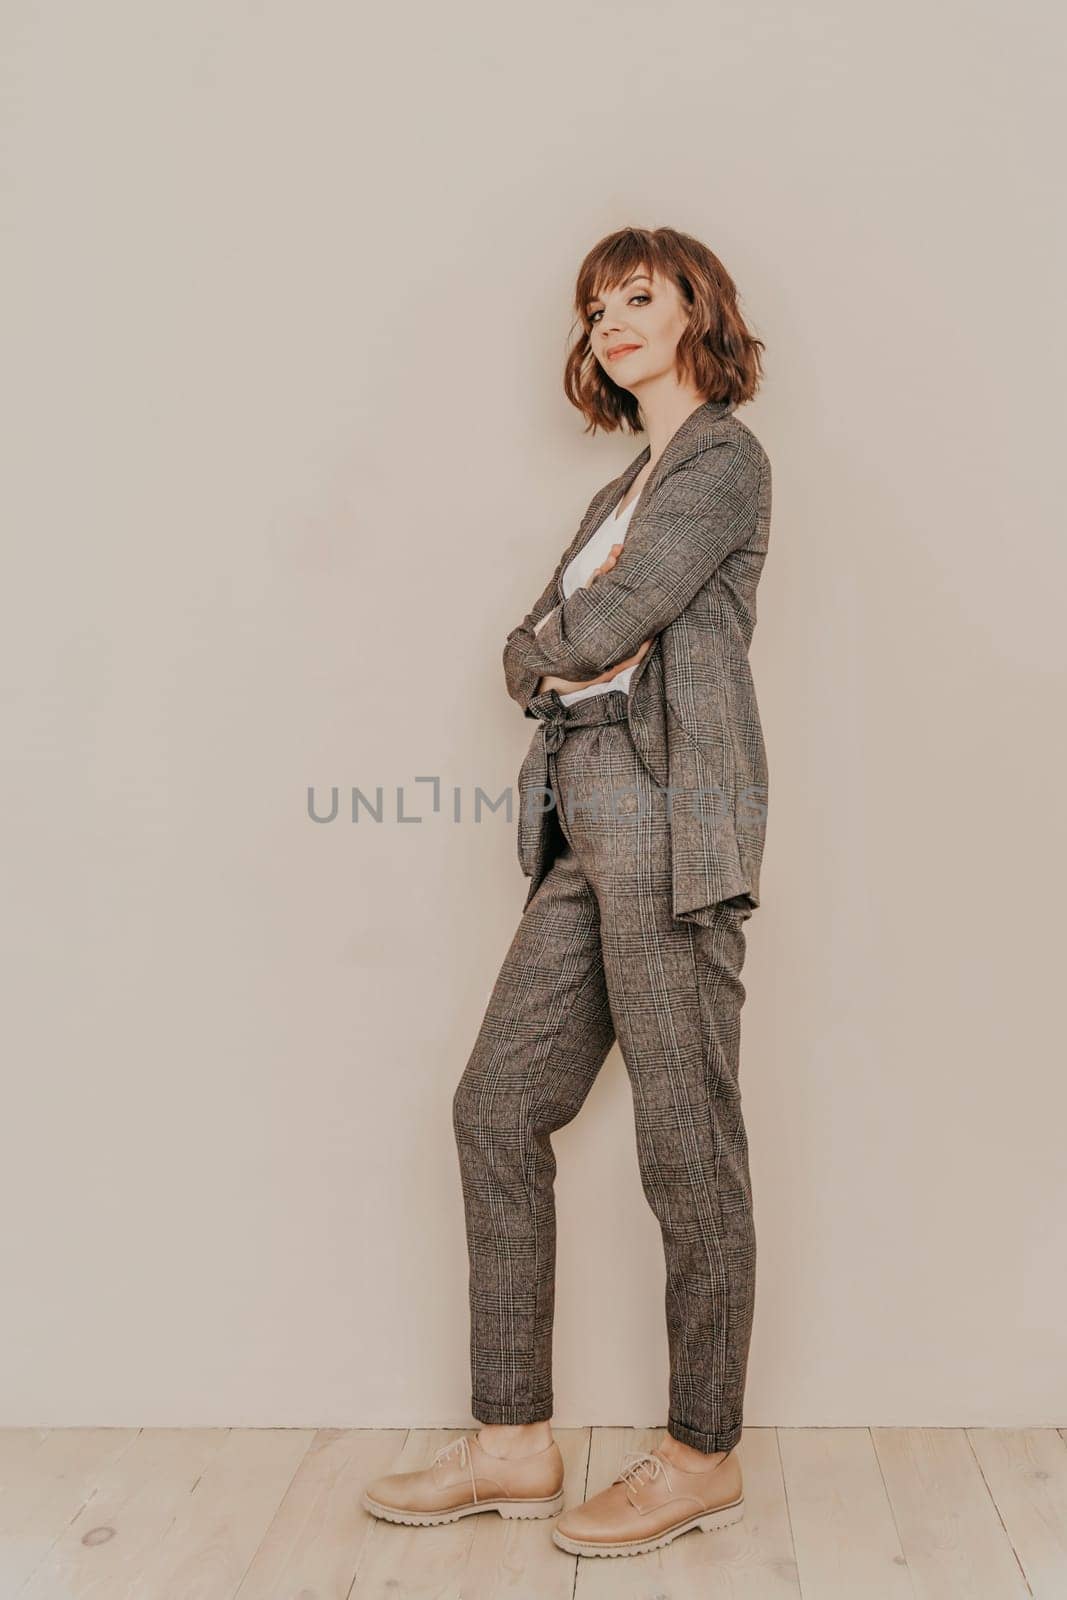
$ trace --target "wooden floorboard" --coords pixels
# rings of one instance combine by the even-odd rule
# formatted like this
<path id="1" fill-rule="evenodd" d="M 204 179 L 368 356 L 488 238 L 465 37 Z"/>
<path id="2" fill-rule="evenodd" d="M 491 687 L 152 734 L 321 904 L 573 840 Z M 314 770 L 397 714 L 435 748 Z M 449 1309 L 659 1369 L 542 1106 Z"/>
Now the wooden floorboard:
<path id="1" fill-rule="evenodd" d="M 475 1515 L 433 1529 L 381 1523 L 359 1505 L 363 1484 L 378 1473 L 426 1466 L 435 1449 L 467 1430 L 131 1429 L 0 1430 L 0 1600 L 451 1600 L 707 1600 L 1024 1600 L 1067 1600 L 1067 1429 L 858 1428 L 746 1429 L 740 1444 L 746 1512 L 742 1522 L 714 1533 L 691 1532 L 660 1551 L 612 1560 L 573 1558 L 551 1543 L 551 1523 Z M 566 1505 L 578 1503 L 611 1482 L 627 1453 L 656 1444 L 662 1429 L 556 1429 L 566 1465 Z"/>

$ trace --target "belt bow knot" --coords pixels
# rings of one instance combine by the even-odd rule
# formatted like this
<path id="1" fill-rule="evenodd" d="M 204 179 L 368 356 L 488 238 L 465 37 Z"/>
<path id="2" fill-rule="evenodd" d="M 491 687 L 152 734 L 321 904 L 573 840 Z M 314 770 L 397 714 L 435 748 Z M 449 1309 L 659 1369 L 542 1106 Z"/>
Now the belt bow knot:
<path id="1" fill-rule="evenodd" d="M 544 749 L 549 753 L 557 753 L 565 741 L 567 726 L 567 709 L 561 701 L 557 691 L 549 690 L 529 700 L 529 710 L 542 722 Z"/>

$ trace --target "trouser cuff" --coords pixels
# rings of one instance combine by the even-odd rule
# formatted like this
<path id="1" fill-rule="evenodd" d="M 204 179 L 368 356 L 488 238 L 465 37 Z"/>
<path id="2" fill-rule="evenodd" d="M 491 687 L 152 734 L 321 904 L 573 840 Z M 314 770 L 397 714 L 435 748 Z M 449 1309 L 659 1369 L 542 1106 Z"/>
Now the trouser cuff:
<path id="1" fill-rule="evenodd" d="M 481 1399 L 473 1394 L 471 1400 L 471 1411 L 478 1421 L 489 1424 L 508 1425 L 520 1425 L 550 1419 L 555 1408 L 552 1395 L 541 1401 L 527 1401 L 503 1403 Z"/>
<path id="2" fill-rule="evenodd" d="M 667 1431 L 673 1438 L 707 1454 L 730 1451 L 742 1437 L 742 1426 L 739 1422 L 734 1427 L 717 1431 L 702 1430 L 688 1425 L 673 1416 L 668 1416 Z"/>

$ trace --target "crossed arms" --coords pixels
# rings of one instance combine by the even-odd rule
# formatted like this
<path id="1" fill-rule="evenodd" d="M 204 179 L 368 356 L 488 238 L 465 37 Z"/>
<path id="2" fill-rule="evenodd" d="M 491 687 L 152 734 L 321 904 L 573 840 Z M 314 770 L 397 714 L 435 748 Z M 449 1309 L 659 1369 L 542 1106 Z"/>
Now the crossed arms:
<path id="1" fill-rule="evenodd" d="M 522 623 L 509 634 L 502 657 L 508 693 L 525 711 L 543 675 L 585 682 L 627 658 L 681 614 L 727 556 L 747 542 L 755 525 L 761 469 L 758 453 L 744 434 L 713 442 L 666 475 L 628 533 L 616 566 L 590 587 L 579 588 L 550 614 L 563 564 L 562 558 L 552 579 Z M 543 625 L 535 634 L 535 619 L 543 614 Z"/>

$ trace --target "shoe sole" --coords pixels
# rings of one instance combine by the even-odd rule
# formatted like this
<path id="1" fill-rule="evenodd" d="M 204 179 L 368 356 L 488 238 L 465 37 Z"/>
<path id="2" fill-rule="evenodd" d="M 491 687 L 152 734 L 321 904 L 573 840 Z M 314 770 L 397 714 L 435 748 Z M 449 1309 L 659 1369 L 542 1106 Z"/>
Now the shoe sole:
<path id="1" fill-rule="evenodd" d="M 564 1493 L 563 1489 L 549 1498 L 528 1500 L 508 1499 L 477 1502 L 437 1511 L 422 1512 L 385 1505 L 364 1493 L 361 1498 L 363 1508 L 380 1519 L 396 1523 L 418 1526 L 436 1525 L 454 1522 L 463 1516 L 496 1510 L 505 1519 L 543 1519 L 558 1515 L 563 1509 Z"/>
<path id="2" fill-rule="evenodd" d="M 568 1536 L 557 1529 L 553 1529 L 553 1541 L 560 1548 L 569 1553 L 586 1556 L 615 1556 L 640 1554 L 663 1547 L 678 1537 L 696 1528 L 709 1532 L 718 1531 L 742 1520 L 744 1500 L 742 1495 L 737 1501 L 693 1517 L 656 1537 L 651 1539 L 610 1544 L 590 1543 Z"/>

